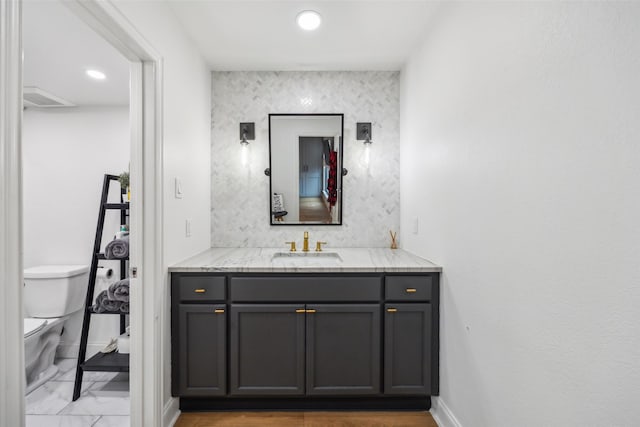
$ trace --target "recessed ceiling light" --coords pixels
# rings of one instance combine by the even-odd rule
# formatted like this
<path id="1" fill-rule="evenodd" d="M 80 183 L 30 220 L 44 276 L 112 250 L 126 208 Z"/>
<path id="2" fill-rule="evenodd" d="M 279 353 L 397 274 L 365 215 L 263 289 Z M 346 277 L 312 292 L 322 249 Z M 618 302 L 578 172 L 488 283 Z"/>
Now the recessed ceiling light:
<path id="1" fill-rule="evenodd" d="M 316 29 L 320 26 L 321 22 L 321 17 L 319 13 L 315 11 L 311 10 L 307 10 L 300 12 L 297 16 L 296 20 L 299 26 L 303 29 L 308 31 L 312 31 Z"/>
<path id="2" fill-rule="evenodd" d="M 92 78 L 98 80 L 102 80 L 106 79 L 106 75 L 102 72 L 94 69 L 87 69 L 86 72 L 87 75 Z"/>

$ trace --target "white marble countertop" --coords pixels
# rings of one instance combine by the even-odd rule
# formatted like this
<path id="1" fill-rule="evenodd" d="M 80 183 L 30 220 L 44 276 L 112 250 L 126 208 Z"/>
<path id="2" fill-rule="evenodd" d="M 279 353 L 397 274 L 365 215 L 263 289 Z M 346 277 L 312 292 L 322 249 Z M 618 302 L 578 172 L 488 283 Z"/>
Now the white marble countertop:
<path id="1" fill-rule="evenodd" d="M 442 268 L 426 260 L 401 249 L 373 248 L 327 248 L 320 253 L 314 251 L 289 253 L 285 248 L 212 248 L 169 267 L 169 272 L 244 272 L 248 273 L 263 272 L 317 272 L 321 273 L 352 272 L 441 272 Z"/>

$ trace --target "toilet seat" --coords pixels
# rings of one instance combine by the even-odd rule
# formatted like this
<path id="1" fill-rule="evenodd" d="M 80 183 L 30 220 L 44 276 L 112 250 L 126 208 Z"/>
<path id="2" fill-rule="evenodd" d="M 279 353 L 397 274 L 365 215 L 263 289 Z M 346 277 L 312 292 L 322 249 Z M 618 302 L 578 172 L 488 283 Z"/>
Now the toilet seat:
<path id="1" fill-rule="evenodd" d="M 26 318 L 24 320 L 24 337 L 25 339 L 30 336 L 36 333 L 46 326 L 48 320 L 44 319 Z"/>

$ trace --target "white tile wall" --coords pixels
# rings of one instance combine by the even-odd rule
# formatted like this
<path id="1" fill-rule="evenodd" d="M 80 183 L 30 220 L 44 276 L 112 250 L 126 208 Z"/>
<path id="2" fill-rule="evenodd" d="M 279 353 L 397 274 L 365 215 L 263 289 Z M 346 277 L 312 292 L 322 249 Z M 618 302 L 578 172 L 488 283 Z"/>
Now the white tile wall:
<path id="1" fill-rule="evenodd" d="M 212 230 L 211 243 L 213 247 L 263 247 L 284 246 L 284 242 L 292 239 L 301 240 L 303 230 L 309 230 L 312 243 L 319 239 L 329 242 L 328 247 L 387 247 L 390 243 L 389 230 L 399 230 L 399 72 L 351 72 L 212 72 Z M 271 226 L 269 211 L 269 178 L 264 175 L 264 169 L 269 167 L 268 140 L 268 113 L 344 113 L 344 166 L 350 171 L 344 179 L 343 194 L 343 226 Z M 256 139 L 250 143 L 248 165 L 242 167 L 239 122 L 256 122 Z M 365 149 L 362 142 L 355 139 L 356 122 L 373 122 L 372 139 L 369 167 L 364 162 Z"/>

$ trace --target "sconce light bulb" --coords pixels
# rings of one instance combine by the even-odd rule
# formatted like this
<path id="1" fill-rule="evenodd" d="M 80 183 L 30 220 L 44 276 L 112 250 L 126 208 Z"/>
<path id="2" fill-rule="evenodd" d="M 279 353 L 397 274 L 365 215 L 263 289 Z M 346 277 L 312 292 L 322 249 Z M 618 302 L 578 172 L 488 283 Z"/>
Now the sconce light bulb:
<path id="1" fill-rule="evenodd" d="M 365 141 L 364 150 L 364 165 L 366 169 L 369 169 L 370 163 L 370 152 L 371 142 L 369 142 Z"/>
<path id="2" fill-rule="evenodd" d="M 248 145 L 249 143 L 247 139 L 246 138 L 246 132 L 243 132 L 241 142 L 242 145 Z"/>
<path id="3" fill-rule="evenodd" d="M 249 163 L 249 145 L 247 141 L 243 142 L 241 142 L 241 146 L 240 155 L 241 164 L 243 167 L 247 167 Z"/>

